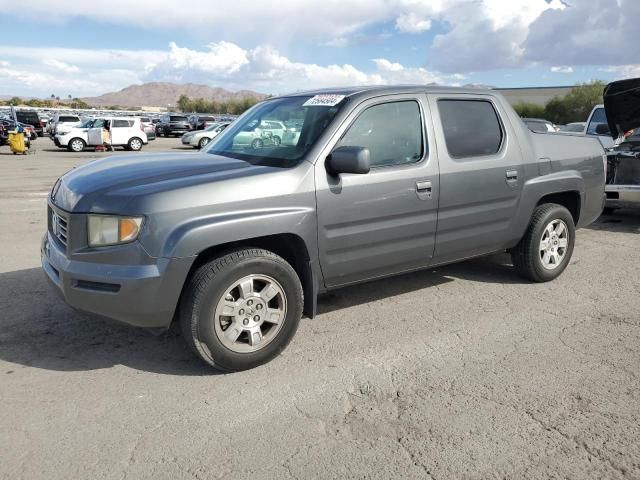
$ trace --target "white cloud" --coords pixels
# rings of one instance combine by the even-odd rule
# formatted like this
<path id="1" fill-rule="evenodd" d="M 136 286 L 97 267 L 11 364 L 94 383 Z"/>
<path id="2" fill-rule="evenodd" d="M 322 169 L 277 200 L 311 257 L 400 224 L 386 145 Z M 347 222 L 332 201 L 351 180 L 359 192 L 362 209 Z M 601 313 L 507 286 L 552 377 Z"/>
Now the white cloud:
<path id="1" fill-rule="evenodd" d="M 553 66 L 549 69 L 554 73 L 573 73 L 574 69 L 570 66 Z"/>
<path id="2" fill-rule="evenodd" d="M 421 33 L 431 29 L 431 20 L 423 18 L 412 12 L 400 15 L 396 19 L 395 28 L 402 33 Z"/>
<path id="3" fill-rule="evenodd" d="M 64 62 L 54 59 L 44 59 L 43 64 L 54 69 L 56 69 L 66 73 L 79 73 L 80 69 L 76 66 L 68 64 Z"/>
<path id="4" fill-rule="evenodd" d="M 347 63 L 323 65 L 293 61 L 269 45 L 260 45 L 248 50 L 229 42 L 213 43 L 200 50 L 182 47 L 172 41 L 167 51 L 148 51 L 143 59 L 138 51 L 40 48 L 22 47 L 16 51 L 0 46 L 16 64 L 3 60 L 0 64 L 0 92 L 47 96 L 52 92 L 64 96 L 88 96 L 118 90 L 129 85 L 153 81 L 166 81 L 199 83 L 233 89 L 251 89 L 266 93 L 284 93 L 297 90 L 335 86 L 425 83 L 450 83 L 460 79 L 460 75 L 444 76 L 420 67 L 408 67 L 385 58 L 371 59 L 371 68 L 361 69 Z"/>
<path id="5" fill-rule="evenodd" d="M 408 68 L 383 58 L 372 59 L 375 71 L 363 71 L 350 64 L 342 64 L 322 65 L 292 61 L 271 46 L 261 45 L 247 51 L 233 44 L 226 44 L 222 52 L 234 52 L 235 62 L 228 60 L 227 54 L 194 51 L 171 44 L 171 53 L 165 61 L 158 64 L 147 76 L 151 79 L 160 79 L 187 82 L 202 82 L 239 88 L 252 88 L 271 93 L 281 93 L 291 90 L 360 84 L 417 83 L 427 83 L 443 80 L 440 76 L 423 68 Z"/>
<path id="6" fill-rule="evenodd" d="M 567 2 L 568 6 L 563 10 L 549 10 L 540 15 L 530 26 L 528 37 L 523 44 L 526 54 L 526 59 L 548 65 L 625 65 L 633 63 L 638 57 L 636 46 L 640 43 L 640 31 L 633 19 L 640 17 L 640 2 L 636 0 L 583 0 L 574 2 Z"/>
<path id="7" fill-rule="evenodd" d="M 623 79 L 630 78 L 635 78 L 640 77 L 640 64 L 630 64 L 628 65 L 624 65 L 610 66 L 601 70 L 603 71 L 616 73 L 616 77 Z"/>

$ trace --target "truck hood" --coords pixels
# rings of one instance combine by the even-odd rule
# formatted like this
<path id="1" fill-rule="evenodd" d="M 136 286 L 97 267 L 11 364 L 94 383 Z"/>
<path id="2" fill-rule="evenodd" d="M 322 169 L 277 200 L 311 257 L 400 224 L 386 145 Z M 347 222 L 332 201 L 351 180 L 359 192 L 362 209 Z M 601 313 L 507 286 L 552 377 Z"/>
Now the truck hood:
<path id="1" fill-rule="evenodd" d="M 274 167 L 256 166 L 244 161 L 203 153 L 169 153 L 165 154 L 138 154 L 104 158 L 93 161 L 72 170 L 63 175 L 51 191 L 51 201 L 64 210 L 70 212 L 119 213 L 137 213 L 126 211 L 126 205 L 134 198 L 142 195 L 177 189 L 201 183 L 208 183 L 278 170 Z"/>
<path id="2" fill-rule="evenodd" d="M 635 78 L 611 82 L 606 86 L 603 93 L 605 110 L 612 138 L 617 138 L 625 132 L 632 129 L 640 127 L 640 78 Z"/>

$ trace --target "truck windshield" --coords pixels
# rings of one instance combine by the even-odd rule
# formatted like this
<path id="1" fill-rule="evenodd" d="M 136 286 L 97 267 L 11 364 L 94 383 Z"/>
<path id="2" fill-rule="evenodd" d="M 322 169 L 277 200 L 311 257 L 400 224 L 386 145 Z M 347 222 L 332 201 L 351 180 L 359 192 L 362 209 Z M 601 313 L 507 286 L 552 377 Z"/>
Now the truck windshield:
<path id="1" fill-rule="evenodd" d="M 245 160 L 253 164 L 289 168 L 296 165 L 308 152 L 322 133 L 327 128 L 346 100 L 342 95 L 318 95 L 316 96 L 299 96 L 278 98 L 261 102 L 229 126 L 225 131 L 212 141 L 207 153 Z"/>

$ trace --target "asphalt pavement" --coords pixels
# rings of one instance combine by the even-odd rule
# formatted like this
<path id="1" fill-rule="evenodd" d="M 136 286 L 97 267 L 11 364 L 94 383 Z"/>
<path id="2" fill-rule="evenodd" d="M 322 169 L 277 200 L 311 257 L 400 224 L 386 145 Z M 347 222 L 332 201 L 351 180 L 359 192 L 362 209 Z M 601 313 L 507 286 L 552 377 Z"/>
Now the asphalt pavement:
<path id="1" fill-rule="evenodd" d="M 248 372 L 218 375 L 192 356 L 174 329 L 160 336 L 82 316 L 64 305 L 49 287 L 40 269 L 39 242 L 46 227 L 45 208 L 47 195 L 57 177 L 69 169 L 106 154 L 91 152 L 77 154 L 57 149 L 47 137 L 35 141 L 35 153 L 23 157 L 11 155 L 5 146 L 0 152 L 0 479 L 215 479 L 219 478 L 288 479 L 324 478 L 515 479 L 525 478 L 640 479 L 640 211 L 619 211 L 578 232 L 573 260 L 562 276 L 554 282 L 535 285 L 518 277 L 504 254 L 337 290 L 319 300 L 319 317 L 304 321 L 289 348 L 273 362 Z M 142 151 L 185 151 L 178 139 L 159 139 Z"/>

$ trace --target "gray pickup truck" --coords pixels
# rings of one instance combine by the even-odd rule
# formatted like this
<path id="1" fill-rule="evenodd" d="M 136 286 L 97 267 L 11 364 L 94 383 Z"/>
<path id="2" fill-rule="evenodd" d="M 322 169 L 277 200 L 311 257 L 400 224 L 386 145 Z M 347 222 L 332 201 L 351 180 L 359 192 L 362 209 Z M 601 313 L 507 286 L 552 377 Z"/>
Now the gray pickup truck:
<path id="1" fill-rule="evenodd" d="M 285 348 L 295 334 L 302 314 L 314 318 L 318 294 L 342 286 L 509 250 L 516 270 L 534 282 L 551 281 L 565 269 L 573 252 L 576 228 L 591 224 L 603 211 L 606 157 L 599 140 L 582 136 L 530 132 L 503 98 L 494 91 L 424 86 L 346 88 L 300 93 L 269 99 L 254 106 L 200 152 L 118 156 L 92 161 L 63 175 L 55 184 L 48 200 L 48 228 L 41 247 L 42 265 L 48 279 L 68 304 L 80 311 L 141 327 L 164 329 L 179 321 L 186 342 L 202 360 L 222 371 L 246 370 L 271 360 Z M 295 133 L 296 142 L 239 142 L 235 139 L 257 131 L 264 120 L 279 121 Z"/>

